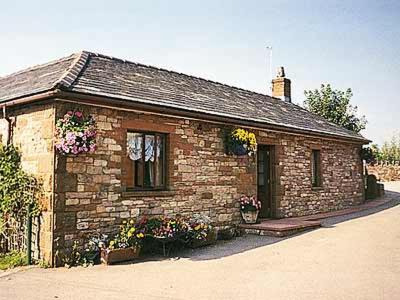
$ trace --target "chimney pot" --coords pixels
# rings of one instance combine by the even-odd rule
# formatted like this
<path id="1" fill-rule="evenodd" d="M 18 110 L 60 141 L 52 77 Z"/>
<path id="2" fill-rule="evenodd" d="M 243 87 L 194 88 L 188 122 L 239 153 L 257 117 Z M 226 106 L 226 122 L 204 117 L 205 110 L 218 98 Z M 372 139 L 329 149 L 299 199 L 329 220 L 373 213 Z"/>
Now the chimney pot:
<path id="1" fill-rule="evenodd" d="M 288 102 L 291 102 L 291 82 L 287 77 L 286 79 L 285 74 L 284 67 L 279 67 L 277 71 L 277 75 L 275 79 L 272 80 L 272 97 L 276 97 Z"/>

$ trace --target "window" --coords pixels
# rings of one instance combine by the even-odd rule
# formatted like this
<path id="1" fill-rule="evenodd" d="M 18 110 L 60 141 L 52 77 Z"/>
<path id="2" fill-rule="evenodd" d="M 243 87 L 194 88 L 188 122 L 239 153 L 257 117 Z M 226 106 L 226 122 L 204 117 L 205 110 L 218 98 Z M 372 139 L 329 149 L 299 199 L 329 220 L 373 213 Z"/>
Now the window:
<path id="1" fill-rule="evenodd" d="M 146 189 L 161 189 L 165 187 L 166 183 L 166 179 L 165 140 L 166 138 L 164 134 L 135 132 L 127 132 L 127 146 L 128 166 L 126 166 L 127 170 L 127 188 Z"/>
<path id="2" fill-rule="evenodd" d="M 312 150 L 311 161 L 312 184 L 313 187 L 320 187 L 322 186 L 321 169 L 321 163 L 320 150 Z"/>

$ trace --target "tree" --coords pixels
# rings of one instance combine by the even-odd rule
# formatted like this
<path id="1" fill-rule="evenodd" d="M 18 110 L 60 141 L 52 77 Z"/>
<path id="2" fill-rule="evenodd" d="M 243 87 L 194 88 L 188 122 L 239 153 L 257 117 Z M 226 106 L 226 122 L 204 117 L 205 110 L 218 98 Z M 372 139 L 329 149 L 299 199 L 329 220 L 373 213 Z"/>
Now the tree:
<path id="1" fill-rule="evenodd" d="M 353 95 L 351 89 L 347 89 L 345 92 L 338 90 L 333 90 L 329 84 L 326 85 L 322 84 L 320 90 L 316 89 L 314 91 L 310 90 L 304 92 L 306 98 L 304 102 L 304 107 L 311 112 L 315 113 L 336 124 L 357 133 L 364 129 L 367 123 L 365 116 L 357 117 L 357 106 L 353 106 L 350 104 L 350 100 Z"/>
<path id="2" fill-rule="evenodd" d="M 398 136 L 394 135 L 390 141 L 385 141 L 380 150 L 380 159 L 389 162 L 400 161 L 400 133 Z"/>

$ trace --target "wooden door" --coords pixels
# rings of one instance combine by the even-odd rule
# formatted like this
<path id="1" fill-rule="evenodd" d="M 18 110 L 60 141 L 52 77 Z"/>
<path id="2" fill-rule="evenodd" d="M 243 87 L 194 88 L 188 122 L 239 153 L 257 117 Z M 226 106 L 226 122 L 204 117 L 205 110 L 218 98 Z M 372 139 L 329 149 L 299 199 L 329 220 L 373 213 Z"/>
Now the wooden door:
<path id="1" fill-rule="evenodd" d="M 268 218 L 273 217 L 272 206 L 272 160 L 271 146 L 265 145 L 259 145 L 257 153 L 257 194 L 258 198 L 261 202 L 261 209 L 258 217 L 264 218 Z"/>

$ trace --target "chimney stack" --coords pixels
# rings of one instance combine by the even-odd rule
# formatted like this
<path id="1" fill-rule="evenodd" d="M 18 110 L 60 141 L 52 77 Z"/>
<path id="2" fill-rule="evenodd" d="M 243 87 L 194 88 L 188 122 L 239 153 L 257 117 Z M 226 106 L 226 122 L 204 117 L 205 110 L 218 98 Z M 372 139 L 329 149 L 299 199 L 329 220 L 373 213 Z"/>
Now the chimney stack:
<path id="1" fill-rule="evenodd" d="M 277 76 L 276 78 L 272 80 L 272 96 L 288 102 L 291 102 L 291 81 L 285 77 L 285 74 L 284 67 L 279 67 L 277 72 Z"/>

